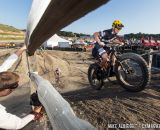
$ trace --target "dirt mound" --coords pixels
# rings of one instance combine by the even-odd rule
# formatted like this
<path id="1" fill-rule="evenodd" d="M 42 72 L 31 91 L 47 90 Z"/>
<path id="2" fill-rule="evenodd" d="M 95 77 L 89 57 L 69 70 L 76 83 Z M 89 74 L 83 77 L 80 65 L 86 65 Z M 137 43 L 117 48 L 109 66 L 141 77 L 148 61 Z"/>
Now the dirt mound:
<path id="1" fill-rule="evenodd" d="M 42 76 L 46 79 L 47 79 L 54 85 L 60 87 L 64 91 L 68 91 L 81 88 L 87 86 L 88 86 L 88 84 L 86 74 L 88 66 L 88 64 L 83 63 L 90 58 L 90 53 L 76 52 L 57 51 L 40 51 L 36 53 L 37 70 L 41 76 Z M 55 75 L 54 72 L 56 68 L 59 68 L 61 71 L 60 82 L 58 83 L 56 83 Z M 79 65 L 77 65 L 77 62 L 79 62 Z M 82 70 L 79 69 L 81 68 Z"/>
<path id="2" fill-rule="evenodd" d="M 55 55 L 60 58 L 64 60 L 87 60 L 91 58 L 91 53 L 89 52 L 74 52 L 60 51 L 45 51 L 48 53 L 46 54 Z"/>
<path id="3" fill-rule="evenodd" d="M 66 89 L 65 91 L 62 90 L 63 94 L 62 94 L 64 98 L 68 100 L 71 105 L 77 116 L 88 121 L 92 124 L 98 129 L 107 129 L 108 124 L 134 124 L 135 129 L 142 129 L 142 125 L 149 124 L 160 124 L 160 88 L 157 86 L 154 87 L 155 83 L 160 83 L 160 77 L 156 81 L 152 79 L 151 85 L 147 87 L 144 91 L 137 93 L 131 93 L 127 92 L 115 81 L 112 83 L 106 82 L 105 86 L 101 91 L 96 91 L 90 88 L 87 77 L 87 72 L 91 57 L 90 58 L 90 53 L 77 52 L 71 52 L 49 51 L 45 52 L 50 55 L 49 57 L 55 57 L 64 61 L 63 64 L 66 63 L 69 68 L 66 68 L 70 71 L 67 74 L 67 80 L 69 81 L 69 85 L 62 80 Z M 62 62 L 58 64 L 61 65 Z"/>
<path id="4" fill-rule="evenodd" d="M 46 73 L 46 72 L 50 72 L 51 70 L 53 73 L 56 68 L 60 68 L 60 69 L 62 72 L 62 76 L 67 76 L 70 72 L 69 73 L 70 69 L 69 64 L 65 61 L 58 57 L 54 55 L 52 55 L 45 53 L 40 53 L 38 54 L 37 52 L 37 58 L 36 56 L 37 60 L 38 68 L 38 72 L 42 75 Z"/>
<path id="5" fill-rule="evenodd" d="M 40 75 L 51 82 L 52 84 L 57 86 L 58 85 L 58 87 L 62 88 L 66 88 L 67 86 L 68 83 L 69 85 L 69 80 L 67 78 L 70 73 L 70 67 L 68 62 L 63 60 L 55 55 L 54 54 L 52 55 L 48 54 L 44 52 L 45 53 L 37 53 L 36 56 L 37 66 L 37 70 L 39 74 Z M 60 79 L 59 83 L 57 84 L 56 79 L 55 72 L 56 68 L 59 68 L 61 72 Z"/>
<path id="6" fill-rule="evenodd" d="M 76 52 L 54 51 L 39 51 L 35 54 L 36 58 L 35 63 L 37 67 L 37 71 L 38 71 L 40 75 L 49 80 L 53 85 L 55 87 L 61 92 L 63 97 L 70 103 L 73 109 L 77 116 L 88 121 L 98 129 L 107 129 L 108 124 L 137 124 L 135 130 L 142 130 L 142 125 L 149 124 L 160 124 L 160 86 L 159 88 L 160 80 L 160 74 L 152 75 L 151 83 L 144 91 L 137 93 L 131 93 L 127 92 L 115 81 L 111 83 L 107 82 L 102 90 L 98 91 L 93 90 L 88 83 L 87 74 L 88 67 L 91 61 L 90 53 L 85 52 Z M 23 71 L 27 68 L 24 68 L 25 59 L 21 59 L 23 60 L 18 64 L 18 63 L 14 65 L 13 70 L 16 66 L 18 67 L 14 70 L 21 75 L 21 80 L 23 81 L 27 75 Z M 60 83 L 55 83 L 55 77 L 54 72 L 57 67 L 61 69 L 62 73 L 60 79 Z M 4 58 L 8 56 L 8 53 L 0 54 L 2 55 L 0 64 Z M 124 127 L 120 129 L 125 129 Z"/>

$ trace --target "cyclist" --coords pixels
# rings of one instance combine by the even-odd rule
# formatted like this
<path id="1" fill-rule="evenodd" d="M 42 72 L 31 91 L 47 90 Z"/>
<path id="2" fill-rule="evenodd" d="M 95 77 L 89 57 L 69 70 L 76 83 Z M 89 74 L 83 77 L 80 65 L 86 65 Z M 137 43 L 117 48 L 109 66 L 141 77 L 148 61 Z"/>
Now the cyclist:
<path id="1" fill-rule="evenodd" d="M 94 35 L 94 37 L 96 41 L 95 46 L 92 52 L 92 54 L 94 57 L 97 56 L 98 53 L 102 58 L 102 61 L 100 66 L 103 68 L 106 68 L 107 67 L 107 63 L 109 60 L 107 52 L 108 54 L 109 50 L 109 48 L 106 52 L 106 49 L 103 48 L 107 45 L 106 44 L 111 42 L 112 43 L 120 44 L 123 45 L 123 43 L 116 38 L 116 37 L 119 32 L 124 26 L 120 20 L 115 20 L 112 24 L 112 28 L 110 29 L 99 32 L 95 32 Z M 113 60 L 115 60 L 114 58 Z M 104 41 L 106 42 L 103 42 Z"/>

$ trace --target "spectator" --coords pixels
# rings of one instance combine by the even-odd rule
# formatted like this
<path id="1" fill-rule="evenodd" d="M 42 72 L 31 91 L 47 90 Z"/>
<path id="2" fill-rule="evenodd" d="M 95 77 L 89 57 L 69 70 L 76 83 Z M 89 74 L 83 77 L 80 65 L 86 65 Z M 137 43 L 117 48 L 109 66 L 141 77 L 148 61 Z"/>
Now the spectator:
<path id="1" fill-rule="evenodd" d="M 15 53 L 8 57 L 0 67 L 0 97 L 6 96 L 13 92 L 18 86 L 19 78 L 19 76 L 18 75 L 12 72 L 6 72 L 17 60 L 20 55 L 26 50 L 26 46 L 23 46 L 23 47 L 16 51 Z M 17 117 L 17 116 L 10 113 L 7 113 L 6 108 L 2 105 L 0 103 L 0 128 L 3 129 L 20 129 L 24 127 L 26 125 L 33 120 L 35 120 L 39 119 L 42 115 L 41 112 L 41 108 L 43 107 L 38 107 L 31 112 L 32 113 L 26 116 L 27 117 L 21 118 Z"/>

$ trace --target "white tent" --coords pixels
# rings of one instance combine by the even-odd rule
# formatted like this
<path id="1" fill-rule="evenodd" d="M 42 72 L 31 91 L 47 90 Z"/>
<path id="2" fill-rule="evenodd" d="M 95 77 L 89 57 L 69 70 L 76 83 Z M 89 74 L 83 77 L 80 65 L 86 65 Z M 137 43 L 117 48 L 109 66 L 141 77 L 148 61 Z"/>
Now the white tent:
<path id="1" fill-rule="evenodd" d="M 88 45 L 87 44 L 86 42 L 77 40 L 74 44 L 84 45 Z"/>
<path id="2" fill-rule="evenodd" d="M 71 47 L 72 42 L 67 40 L 60 37 L 56 34 L 51 37 L 51 38 L 44 42 L 42 46 L 45 47 L 51 48 L 56 47 L 61 47 L 66 48 L 67 47 Z"/>

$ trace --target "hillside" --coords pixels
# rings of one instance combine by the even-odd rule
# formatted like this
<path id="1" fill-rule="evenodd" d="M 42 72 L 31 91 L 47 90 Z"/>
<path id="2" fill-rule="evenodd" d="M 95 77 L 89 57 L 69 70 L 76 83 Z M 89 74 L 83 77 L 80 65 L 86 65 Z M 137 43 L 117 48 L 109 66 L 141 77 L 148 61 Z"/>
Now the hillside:
<path id="1" fill-rule="evenodd" d="M 8 25 L 0 24 L 0 41 L 11 40 L 24 40 L 24 32 L 18 29 L 17 29 L 14 27 Z"/>
<path id="2" fill-rule="evenodd" d="M 4 32 L 12 32 L 21 33 L 21 31 L 13 27 L 8 25 L 0 24 L 0 30 Z"/>

